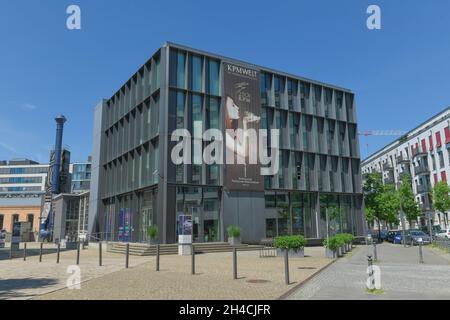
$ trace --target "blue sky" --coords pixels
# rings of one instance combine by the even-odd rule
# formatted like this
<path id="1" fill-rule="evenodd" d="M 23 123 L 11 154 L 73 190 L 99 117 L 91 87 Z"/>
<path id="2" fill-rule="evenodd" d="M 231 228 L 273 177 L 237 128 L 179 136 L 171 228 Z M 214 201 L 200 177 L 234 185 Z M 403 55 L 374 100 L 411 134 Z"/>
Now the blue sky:
<path id="1" fill-rule="evenodd" d="M 48 153 L 54 142 L 54 116 L 61 113 L 68 118 L 63 141 L 72 151 L 72 160 L 84 160 L 91 152 L 93 107 L 100 99 L 109 97 L 167 40 L 295 74 L 349 88 L 357 95 L 357 111 L 360 130 L 408 130 L 450 105 L 450 0 L 419 1 L 405 0 L 388 1 L 366 0 L 224 1 L 202 0 L 193 1 L 95 0 L 78 1 L 50 0 L 45 1 L 1 0 L 0 8 L 0 159 L 27 157 L 43 162 L 48 161 Z M 69 31 L 66 27 L 66 8 L 71 4 L 80 5 L 82 12 L 82 31 Z M 382 12 L 382 30 L 371 31 L 366 28 L 366 9 L 371 4 L 380 5 Z M 360 137 L 362 157 L 391 141 L 395 137 Z"/>

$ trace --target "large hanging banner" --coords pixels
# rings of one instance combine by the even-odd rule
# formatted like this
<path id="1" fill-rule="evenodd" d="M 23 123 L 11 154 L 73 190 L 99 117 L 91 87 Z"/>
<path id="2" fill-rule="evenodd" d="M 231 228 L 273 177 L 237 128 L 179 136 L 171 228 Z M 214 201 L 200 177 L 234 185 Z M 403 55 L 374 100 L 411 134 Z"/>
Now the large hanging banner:
<path id="1" fill-rule="evenodd" d="M 263 179 L 260 172 L 260 165 L 258 161 L 258 139 L 261 120 L 261 108 L 259 86 L 259 71 L 240 66 L 224 62 L 224 78 L 225 132 L 225 140 L 226 144 L 225 153 L 225 170 L 224 183 L 227 189 L 231 191 L 247 190 L 252 191 L 264 191 Z"/>

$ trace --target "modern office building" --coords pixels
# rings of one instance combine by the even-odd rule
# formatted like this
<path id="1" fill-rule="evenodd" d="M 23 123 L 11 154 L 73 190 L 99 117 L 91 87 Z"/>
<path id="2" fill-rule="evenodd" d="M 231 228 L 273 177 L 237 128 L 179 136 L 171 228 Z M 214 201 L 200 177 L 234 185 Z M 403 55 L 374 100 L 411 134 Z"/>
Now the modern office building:
<path id="1" fill-rule="evenodd" d="M 0 198 L 25 197 L 41 197 L 45 192 L 45 184 L 49 166 L 48 164 L 40 164 L 34 161 L 26 159 L 15 159 L 17 160 L 4 161 L 0 161 Z"/>
<path id="2" fill-rule="evenodd" d="M 71 175 L 71 193 L 82 193 L 90 190 L 91 170 L 91 158 L 90 156 L 86 162 L 75 162 L 70 165 L 69 171 Z"/>
<path id="3" fill-rule="evenodd" d="M 160 243 L 177 243 L 180 217 L 187 215 L 192 217 L 194 242 L 226 241 L 226 228 L 230 225 L 240 226 L 242 242 L 253 243 L 279 235 L 300 234 L 313 241 L 318 241 L 333 233 L 349 232 L 361 237 L 366 231 L 362 209 L 362 198 L 359 150 L 354 95 L 350 90 L 172 43 L 166 43 L 108 99 L 101 102 L 95 107 L 89 225 L 90 233 L 114 240 L 144 242 L 148 225 L 158 225 Z M 250 159 L 248 150 L 258 145 L 228 130 L 245 127 L 256 129 L 279 129 L 279 157 L 280 169 L 269 176 L 261 176 L 265 164 L 243 164 L 238 158 Z M 195 133 L 196 129 L 204 132 L 209 129 L 216 129 L 227 138 L 223 152 L 237 160 L 235 164 L 206 164 L 195 159 L 195 150 L 206 151 L 210 146 L 205 137 Z M 192 157 L 185 151 L 179 153 L 194 164 L 175 164 L 171 157 L 180 140 L 173 132 L 177 129 L 185 129 L 195 137 L 187 145 L 192 145 Z M 269 137 L 258 137 L 271 148 L 277 144 L 269 132 Z M 214 151 L 214 156 L 222 152 Z"/>
<path id="4" fill-rule="evenodd" d="M 53 199 L 54 203 L 53 202 L 54 217 L 55 215 L 54 224 L 53 236 L 55 243 L 56 241 L 66 239 L 70 241 L 75 241 L 79 239 L 84 239 L 88 232 L 89 197 L 89 191 L 86 192 L 73 194 L 59 194 Z"/>
<path id="5" fill-rule="evenodd" d="M 12 231 L 13 223 L 16 222 L 28 223 L 27 231 L 28 235 L 22 238 L 26 240 L 32 240 L 34 233 L 38 231 L 39 227 L 39 220 L 41 204 L 41 198 L 45 191 L 45 184 L 49 168 L 48 164 L 40 164 L 34 161 L 27 159 L 16 159 L 8 161 L 0 161 L 0 230 L 5 230 L 9 233 Z"/>
<path id="6" fill-rule="evenodd" d="M 362 162 L 362 171 L 363 175 L 371 172 L 378 172 L 382 173 L 384 184 L 392 183 L 398 186 L 402 180 L 402 177 L 406 175 L 411 178 L 412 187 L 416 197 L 417 202 L 422 212 L 422 216 L 418 219 L 417 224 L 423 226 L 428 225 L 428 220 L 434 218 L 433 225 L 441 225 L 443 229 L 448 220 L 447 215 L 439 213 L 435 214 L 432 206 L 431 193 L 436 182 L 441 181 L 446 181 L 450 173 L 450 106 L 410 131 L 406 134 L 373 154 Z"/>

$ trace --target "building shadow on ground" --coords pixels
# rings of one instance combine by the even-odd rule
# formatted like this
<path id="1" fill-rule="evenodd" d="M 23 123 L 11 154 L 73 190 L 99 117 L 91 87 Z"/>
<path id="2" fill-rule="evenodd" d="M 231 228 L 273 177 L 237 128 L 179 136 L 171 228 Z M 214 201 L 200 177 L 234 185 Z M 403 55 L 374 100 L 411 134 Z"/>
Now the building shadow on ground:
<path id="1" fill-rule="evenodd" d="M 34 294 L 21 292 L 19 291 L 23 290 L 38 288 L 43 288 L 53 286 L 58 283 L 58 279 L 40 278 L 23 278 L 21 279 L 0 279 L 0 300 L 13 299 L 24 299 L 29 298 L 36 295 Z"/>

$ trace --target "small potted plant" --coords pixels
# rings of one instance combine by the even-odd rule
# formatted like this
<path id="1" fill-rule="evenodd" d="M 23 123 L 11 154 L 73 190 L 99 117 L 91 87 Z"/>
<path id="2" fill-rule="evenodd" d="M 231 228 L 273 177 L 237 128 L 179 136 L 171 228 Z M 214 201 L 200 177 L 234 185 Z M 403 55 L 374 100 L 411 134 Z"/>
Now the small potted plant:
<path id="1" fill-rule="evenodd" d="M 228 241 L 229 244 L 232 245 L 237 245 L 241 244 L 240 235 L 241 231 L 239 227 L 237 226 L 231 225 L 227 227 Z"/>
<path id="2" fill-rule="evenodd" d="M 344 238 L 342 234 L 338 234 L 334 237 L 336 238 L 338 248 L 337 249 L 338 257 L 339 257 L 343 256 L 346 252 L 345 251 L 345 243 Z"/>
<path id="3" fill-rule="evenodd" d="M 352 245 L 354 238 L 355 237 L 351 234 L 347 233 L 346 235 L 345 233 L 346 250 L 348 252 L 350 252 L 352 249 Z"/>
<path id="4" fill-rule="evenodd" d="M 325 248 L 325 254 L 327 258 L 336 258 L 337 256 L 338 244 L 339 244 L 336 237 L 329 237 L 329 238 L 324 240 L 323 244 Z"/>
<path id="5" fill-rule="evenodd" d="M 284 250 L 288 250 L 288 256 L 293 257 L 304 258 L 304 248 L 306 244 L 306 241 L 304 237 L 300 235 L 295 235 L 293 236 L 279 236 L 274 239 L 274 247 L 278 248 L 277 253 L 279 256 L 282 255 Z"/>
<path id="6" fill-rule="evenodd" d="M 156 225 L 152 225 L 147 228 L 147 234 L 149 238 L 150 242 L 150 244 L 157 244 L 158 231 L 158 227 Z"/>

